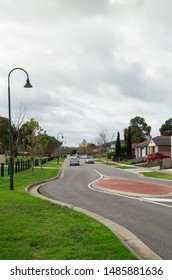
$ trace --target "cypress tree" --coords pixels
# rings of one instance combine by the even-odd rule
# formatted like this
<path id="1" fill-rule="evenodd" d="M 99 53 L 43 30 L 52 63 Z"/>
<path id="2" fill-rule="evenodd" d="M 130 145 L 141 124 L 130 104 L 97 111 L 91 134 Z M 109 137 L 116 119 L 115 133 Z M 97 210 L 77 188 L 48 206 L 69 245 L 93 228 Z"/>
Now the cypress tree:
<path id="1" fill-rule="evenodd" d="M 121 147 L 120 138 L 120 134 L 118 131 L 116 142 L 116 156 L 117 160 L 119 160 L 121 155 Z"/>
<path id="2" fill-rule="evenodd" d="M 130 158 L 132 157 L 132 140 L 131 133 L 131 129 L 129 126 L 128 130 L 127 141 L 127 157 Z"/>

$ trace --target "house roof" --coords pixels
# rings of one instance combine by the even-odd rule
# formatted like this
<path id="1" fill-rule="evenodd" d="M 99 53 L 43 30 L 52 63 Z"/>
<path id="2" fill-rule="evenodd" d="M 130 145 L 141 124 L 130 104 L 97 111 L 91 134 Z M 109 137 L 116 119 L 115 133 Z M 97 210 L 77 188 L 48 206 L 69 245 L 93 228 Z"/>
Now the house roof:
<path id="1" fill-rule="evenodd" d="M 140 143 L 136 144 L 135 148 L 136 146 L 136 148 L 140 147 L 144 147 L 148 146 L 148 145 L 151 140 L 152 139 L 147 139 L 149 140 L 146 140 Z"/>
<path id="2" fill-rule="evenodd" d="M 171 145 L 171 136 L 155 136 L 157 137 L 153 137 L 152 139 L 156 146 L 167 146 Z M 149 140 L 146 140 L 140 143 L 136 144 L 135 148 L 144 147 L 148 146 L 149 142 L 150 144 L 151 139 L 147 139 Z"/>
<path id="3" fill-rule="evenodd" d="M 171 145 L 171 136 L 157 136 L 153 138 L 154 143 L 158 146 L 167 146 Z"/>
<path id="4" fill-rule="evenodd" d="M 107 144 L 113 145 L 116 144 L 116 140 L 112 141 Z M 120 143 L 123 144 L 124 144 L 124 140 L 121 140 L 120 138 Z"/>
<path id="5" fill-rule="evenodd" d="M 138 143 L 133 143 L 132 145 L 132 149 L 135 149 L 137 147 Z"/>

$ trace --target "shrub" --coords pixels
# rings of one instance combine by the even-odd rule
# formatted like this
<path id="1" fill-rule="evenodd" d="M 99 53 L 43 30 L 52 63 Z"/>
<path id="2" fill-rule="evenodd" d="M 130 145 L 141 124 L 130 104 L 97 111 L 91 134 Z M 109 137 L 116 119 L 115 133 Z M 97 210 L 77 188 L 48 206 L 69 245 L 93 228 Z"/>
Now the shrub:
<path id="1" fill-rule="evenodd" d="M 108 159 L 114 159 L 115 155 L 115 152 L 109 152 L 107 155 Z"/>

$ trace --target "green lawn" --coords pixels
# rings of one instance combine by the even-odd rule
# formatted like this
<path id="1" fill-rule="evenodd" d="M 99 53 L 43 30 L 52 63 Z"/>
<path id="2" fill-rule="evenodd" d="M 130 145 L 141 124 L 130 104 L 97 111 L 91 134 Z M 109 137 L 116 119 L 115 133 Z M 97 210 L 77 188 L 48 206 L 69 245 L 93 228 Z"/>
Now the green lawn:
<path id="1" fill-rule="evenodd" d="M 172 180 L 172 174 L 165 173 L 159 172 L 140 172 L 140 174 L 142 174 L 147 177 L 150 177 L 163 179 Z"/>
<path id="2" fill-rule="evenodd" d="M 107 166 L 110 166 L 115 168 L 124 169 L 133 169 L 136 167 L 132 166 L 127 166 L 127 164 L 129 164 L 127 161 L 126 165 L 119 164 L 117 164 L 113 162 L 106 162 L 106 158 L 100 158 L 102 159 L 98 159 L 94 160 L 98 163 L 101 163 Z M 124 164 L 124 162 L 122 163 Z"/>
<path id="3" fill-rule="evenodd" d="M 113 260 L 128 260 L 137 259 L 108 228 L 93 219 L 75 211 L 32 196 L 25 191 L 26 186 L 36 182 L 56 177 L 58 171 L 60 166 L 55 162 L 43 164 L 43 168 L 35 168 L 35 175 L 31 176 L 31 170 L 27 170 L 14 175 L 14 190 L 10 191 L 9 186 L 9 176 L 0 177 L 0 260 L 47 260 L 51 259 L 58 260 L 68 260 L 72 259 L 77 260 L 89 259 L 92 260 L 96 259 Z"/>

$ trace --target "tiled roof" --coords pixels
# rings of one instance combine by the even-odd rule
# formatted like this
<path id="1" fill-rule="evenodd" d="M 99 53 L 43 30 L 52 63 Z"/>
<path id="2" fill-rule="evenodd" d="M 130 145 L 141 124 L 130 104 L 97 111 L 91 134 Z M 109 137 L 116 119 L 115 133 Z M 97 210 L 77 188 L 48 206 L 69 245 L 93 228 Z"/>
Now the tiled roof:
<path id="1" fill-rule="evenodd" d="M 147 139 L 149 140 L 146 140 L 142 142 L 137 144 L 136 147 L 143 147 L 148 146 L 149 143 L 151 139 Z"/>
<path id="2" fill-rule="evenodd" d="M 155 145 L 160 146 L 167 146 L 171 145 L 171 136 L 157 136 L 153 138 L 152 139 L 154 141 Z M 146 140 L 142 142 L 135 145 L 135 148 L 144 147 L 148 146 L 148 145 L 151 140 L 151 139 L 147 139 L 149 140 Z"/>
<path id="3" fill-rule="evenodd" d="M 156 136 L 158 137 L 154 137 L 153 140 L 157 146 L 166 146 L 171 145 L 171 136 Z"/>

